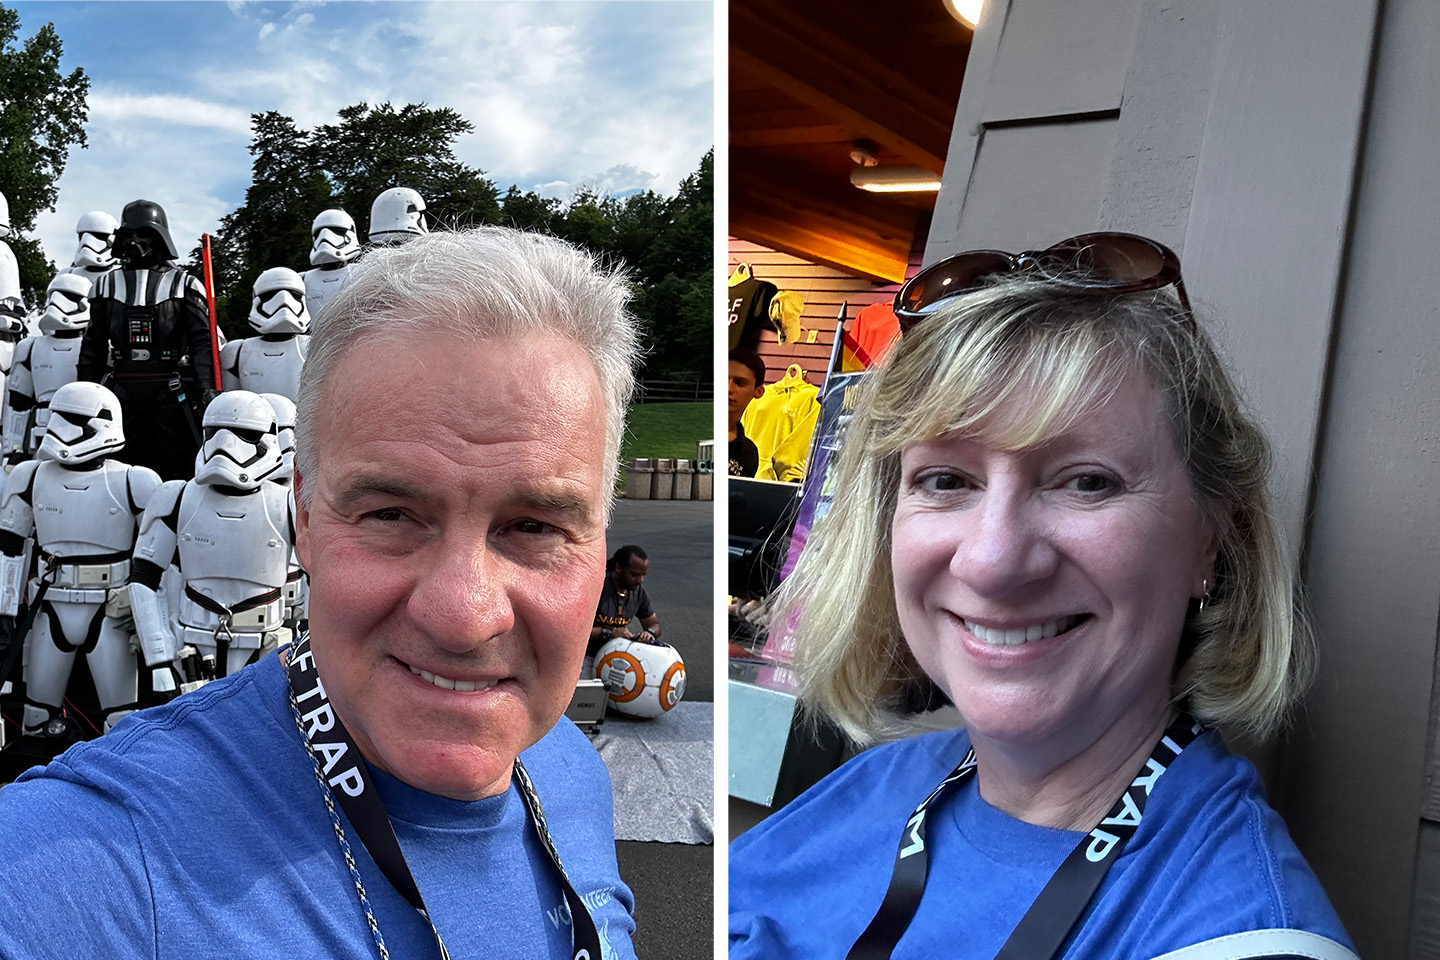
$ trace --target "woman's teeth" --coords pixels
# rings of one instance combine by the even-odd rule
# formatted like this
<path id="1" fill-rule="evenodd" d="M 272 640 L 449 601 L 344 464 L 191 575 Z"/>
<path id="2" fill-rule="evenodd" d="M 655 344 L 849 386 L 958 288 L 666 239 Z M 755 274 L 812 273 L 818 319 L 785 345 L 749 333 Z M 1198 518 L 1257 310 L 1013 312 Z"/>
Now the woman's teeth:
<path id="1" fill-rule="evenodd" d="M 459 692 L 470 692 L 486 689 L 495 685 L 496 681 L 458 681 L 428 672 L 407 664 L 411 672 L 427 682 L 444 689 L 455 690 Z"/>
<path id="2" fill-rule="evenodd" d="M 1083 619 L 1085 615 L 1070 615 L 1050 622 L 1032 625 L 1023 628 L 1003 629 L 986 627 L 968 620 L 963 621 L 967 629 L 978 639 L 986 644 L 1011 646 L 1045 638 L 1052 638 L 1073 628 Z"/>

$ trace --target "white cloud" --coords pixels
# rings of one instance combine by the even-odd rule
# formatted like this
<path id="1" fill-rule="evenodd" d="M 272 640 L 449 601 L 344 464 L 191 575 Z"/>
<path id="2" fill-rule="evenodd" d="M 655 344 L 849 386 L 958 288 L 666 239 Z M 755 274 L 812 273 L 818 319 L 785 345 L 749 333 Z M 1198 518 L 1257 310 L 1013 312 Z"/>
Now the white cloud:
<path id="1" fill-rule="evenodd" d="M 334 121 L 339 108 L 359 102 L 425 103 L 456 110 L 476 127 L 454 145 L 460 160 L 484 171 L 502 190 L 514 183 L 566 201 L 582 184 L 619 195 L 643 188 L 671 193 L 714 142 L 712 9 L 709 3 L 497 3 L 437 2 L 342 4 L 229 1 L 229 13 L 215 5 L 225 41 L 187 59 L 169 57 L 164 82 L 140 70 L 91 71 L 89 150 L 72 152 L 55 213 L 40 216 L 37 230 L 49 256 L 62 265 L 74 254 L 74 222 L 85 212 L 101 208 L 118 217 L 125 202 L 144 196 L 165 206 L 182 253 L 240 202 L 249 179 L 250 113 L 276 109 L 307 128 Z"/>
<path id="2" fill-rule="evenodd" d="M 249 136 L 250 120 L 248 111 L 235 107 L 174 95 L 138 95 L 114 92 L 103 88 L 92 91 L 88 98 L 90 124 L 103 125 L 122 124 L 139 125 L 151 122 L 158 122 L 197 127 L 210 127 Z"/>

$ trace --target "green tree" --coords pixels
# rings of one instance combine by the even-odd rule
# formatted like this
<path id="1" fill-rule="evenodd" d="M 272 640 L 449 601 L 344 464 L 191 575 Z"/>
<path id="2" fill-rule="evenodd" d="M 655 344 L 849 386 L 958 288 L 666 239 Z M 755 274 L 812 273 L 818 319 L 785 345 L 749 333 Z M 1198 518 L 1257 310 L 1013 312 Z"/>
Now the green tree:
<path id="1" fill-rule="evenodd" d="M 387 102 L 374 107 L 362 103 L 341 109 L 336 122 L 305 131 L 290 118 L 275 112 L 252 115 L 252 182 L 240 207 L 223 217 L 211 244 L 219 319 L 228 337 L 247 337 L 252 283 L 262 270 L 277 266 L 308 270 L 309 227 L 316 214 L 331 207 L 347 210 L 364 236 L 372 199 L 389 187 L 403 185 L 420 191 L 435 229 L 456 229 L 483 223 L 497 223 L 559 236 L 624 265 L 635 285 L 634 310 L 644 329 L 647 351 L 643 376 L 708 380 L 713 316 L 713 149 L 669 199 L 648 190 L 619 200 L 587 187 L 577 191 L 567 204 L 512 185 L 502 196 L 481 172 L 460 162 L 452 152 L 455 140 L 473 128 L 454 110 L 410 104 L 397 109 Z M 198 275 L 201 265 L 199 248 L 193 252 L 191 267 Z"/>
<path id="2" fill-rule="evenodd" d="M 330 185 L 318 157 L 311 134 L 298 128 L 292 119 L 274 111 L 252 114 L 252 183 L 246 192 L 244 204 L 225 216 L 211 242 L 216 296 L 216 311 L 221 327 L 230 338 L 251 335 L 248 323 L 252 284 L 265 269 L 283 266 L 299 271 L 309 269 L 310 226 L 316 214 L 335 205 Z M 201 277 L 201 251 L 198 246 L 191 254 L 191 270 Z"/>
<path id="3" fill-rule="evenodd" d="M 521 192 L 517 186 L 512 185 L 501 200 L 500 223 L 519 229 L 539 232 L 550 233 L 557 219 L 562 215 L 559 202 L 555 199 L 542 197 L 533 191 Z"/>
<path id="4" fill-rule="evenodd" d="M 666 200 L 648 192 L 629 196 L 616 212 L 616 251 L 633 270 L 638 286 L 633 309 L 644 330 L 650 349 L 640 374 L 646 378 L 709 379 L 715 312 L 713 262 L 713 149 L 704 156 L 696 172 L 683 180 L 675 196 Z"/>
<path id="5" fill-rule="evenodd" d="M 376 196 L 390 187 L 405 186 L 417 190 L 427 203 L 427 219 L 446 230 L 499 221 L 500 209 L 496 188 L 482 173 L 458 161 L 452 149 L 456 138 L 473 130 L 472 124 L 450 108 L 431 108 L 423 104 L 407 104 L 397 111 L 388 101 L 373 107 L 363 103 L 341 109 L 338 123 L 322 125 L 314 131 L 312 141 L 332 181 L 335 196 L 356 219 L 363 232 L 368 230 L 369 209 Z"/>
<path id="6" fill-rule="evenodd" d="M 20 46 L 16 45 L 21 20 L 17 11 L 0 5 L 0 188 L 8 202 L 12 226 L 18 234 L 33 230 L 40 210 L 54 210 L 57 193 L 56 184 L 64 170 L 70 147 L 87 145 L 84 127 L 89 79 L 78 66 L 66 76 L 59 68 L 63 45 L 52 23 L 45 24 Z M 46 259 L 37 240 L 12 236 L 8 241 L 17 258 L 24 295 L 31 305 L 39 303 L 57 267 Z"/>

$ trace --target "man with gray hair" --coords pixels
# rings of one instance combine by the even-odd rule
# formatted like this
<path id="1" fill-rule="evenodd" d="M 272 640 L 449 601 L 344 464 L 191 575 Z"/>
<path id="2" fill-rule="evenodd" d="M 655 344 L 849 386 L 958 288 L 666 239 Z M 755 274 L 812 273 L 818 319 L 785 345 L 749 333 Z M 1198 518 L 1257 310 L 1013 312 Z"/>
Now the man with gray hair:
<path id="1" fill-rule="evenodd" d="M 63 956 L 375 956 L 632 958 L 632 897 L 616 871 L 609 782 L 597 753 L 562 713 L 570 700 L 605 571 L 605 527 L 637 347 L 625 280 L 560 240 L 498 228 L 428 235 L 363 257 L 349 282 L 317 320 L 297 404 L 296 550 L 311 578 L 308 636 L 234 675 L 127 721 L 0 791 L 0 954 L 8 958 Z"/>

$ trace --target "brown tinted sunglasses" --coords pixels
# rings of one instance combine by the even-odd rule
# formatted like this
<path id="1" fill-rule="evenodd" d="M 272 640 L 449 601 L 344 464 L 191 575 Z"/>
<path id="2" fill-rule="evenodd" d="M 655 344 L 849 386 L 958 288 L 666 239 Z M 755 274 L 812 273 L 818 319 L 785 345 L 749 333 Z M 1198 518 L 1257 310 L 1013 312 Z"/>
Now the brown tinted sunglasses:
<path id="1" fill-rule="evenodd" d="M 1044 250 L 1015 253 L 984 249 L 957 253 L 926 268 L 904 284 L 896 296 L 893 307 L 903 333 L 928 316 L 950 298 L 977 289 L 988 276 L 1030 270 L 1079 294 L 1106 295 L 1152 290 L 1174 285 L 1189 328 L 1193 331 L 1196 325 L 1182 279 L 1178 255 L 1161 243 L 1137 235 L 1115 232 L 1097 232 L 1066 239 Z"/>

